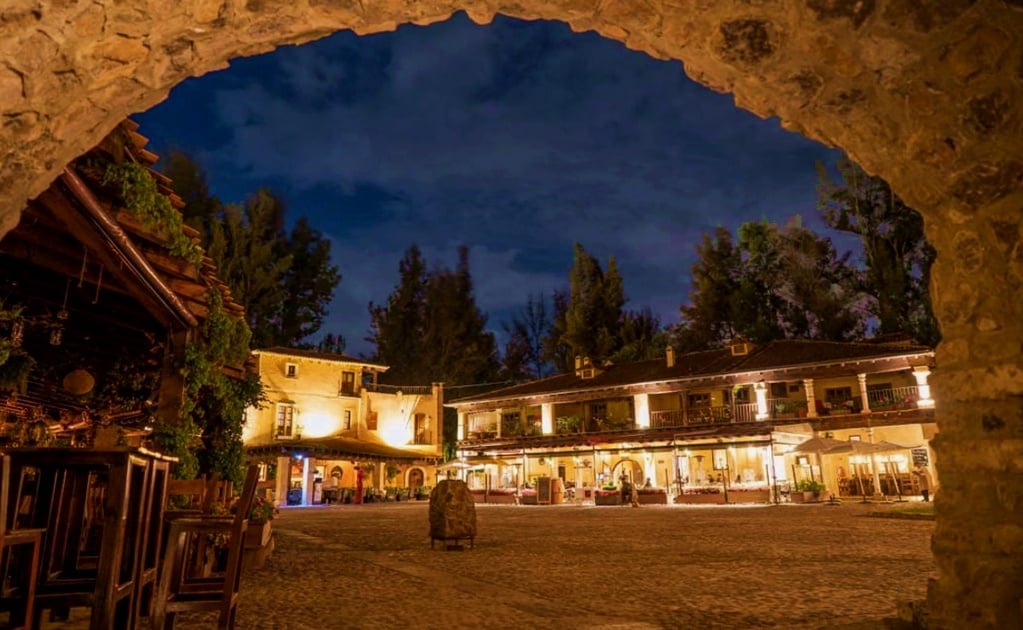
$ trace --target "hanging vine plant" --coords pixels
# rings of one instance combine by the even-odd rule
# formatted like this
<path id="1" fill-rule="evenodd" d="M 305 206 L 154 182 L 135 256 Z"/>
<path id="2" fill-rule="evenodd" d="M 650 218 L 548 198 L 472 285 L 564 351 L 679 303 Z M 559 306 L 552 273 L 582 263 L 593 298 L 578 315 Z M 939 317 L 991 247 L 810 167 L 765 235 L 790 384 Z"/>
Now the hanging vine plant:
<path id="1" fill-rule="evenodd" d="M 255 375 L 247 374 L 241 379 L 230 377 L 224 373 L 224 367 L 242 365 L 248 356 L 250 332 L 245 320 L 224 313 L 221 293 L 211 289 L 208 294 L 209 314 L 198 332 L 197 338 L 186 346 L 182 370 L 185 386 L 184 401 L 181 413 L 182 422 L 171 425 L 166 422 L 153 437 L 163 451 L 174 454 L 181 459 L 177 468 L 179 478 L 193 478 L 200 468 L 218 473 L 224 478 L 240 482 L 243 457 L 242 434 L 245 408 L 260 404 L 263 399 L 261 383 Z"/>
<path id="2" fill-rule="evenodd" d="M 21 346 L 20 330 L 24 323 L 23 314 L 23 307 L 17 305 L 7 308 L 0 301 L 0 324 L 4 329 L 4 336 L 0 338 L 0 391 L 5 391 L 23 394 L 27 391 L 29 377 L 35 364 L 35 360 L 24 351 Z"/>
<path id="3" fill-rule="evenodd" d="M 119 164 L 109 163 L 106 168 L 102 179 L 103 185 L 114 184 L 120 187 L 122 198 L 128 211 L 142 222 L 144 227 L 167 239 L 169 251 L 198 267 L 202 260 L 202 251 L 184 232 L 181 214 L 173 207 L 169 198 L 160 192 L 152 175 L 147 168 L 137 163 L 127 160 Z"/>

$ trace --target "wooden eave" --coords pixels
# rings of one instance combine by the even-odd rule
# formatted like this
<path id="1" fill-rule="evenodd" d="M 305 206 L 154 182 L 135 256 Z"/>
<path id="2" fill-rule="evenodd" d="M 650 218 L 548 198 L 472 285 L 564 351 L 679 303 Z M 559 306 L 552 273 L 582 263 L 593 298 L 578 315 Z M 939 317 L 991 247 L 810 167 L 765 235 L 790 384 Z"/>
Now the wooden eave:
<path id="1" fill-rule="evenodd" d="M 739 385 L 746 385 L 760 381 L 775 382 L 798 380 L 805 378 L 818 379 L 853 376 L 860 373 L 876 374 L 911 369 L 917 366 L 934 366 L 933 353 L 912 353 L 905 355 L 794 365 L 754 371 L 716 374 L 658 381 L 576 389 L 519 396 L 507 396 L 475 401 L 445 403 L 445 407 L 451 407 L 463 412 L 486 411 L 509 406 L 532 406 L 549 403 L 554 404 L 576 403 L 615 397 L 625 397 L 637 394 L 660 394 Z M 870 365 L 871 369 L 863 370 L 864 365 Z"/>

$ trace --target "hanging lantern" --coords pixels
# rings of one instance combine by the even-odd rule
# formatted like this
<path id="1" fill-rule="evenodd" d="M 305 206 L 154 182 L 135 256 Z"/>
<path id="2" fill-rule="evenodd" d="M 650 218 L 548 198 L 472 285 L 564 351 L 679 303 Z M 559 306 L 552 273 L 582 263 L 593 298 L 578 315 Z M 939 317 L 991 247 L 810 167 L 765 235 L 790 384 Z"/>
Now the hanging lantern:
<path id="1" fill-rule="evenodd" d="M 51 330 L 49 341 L 50 345 L 55 346 L 59 346 L 62 344 L 63 330 L 63 326 L 57 326 Z"/>
<path id="2" fill-rule="evenodd" d="M 66 375 L 63 380 L 62 385 L 64 390 L 72 395 L 81 396 L 87 394 L 92 391 L 95 385 L 95 379 L 91 373 L 83 369 L 76 369 Z"/>

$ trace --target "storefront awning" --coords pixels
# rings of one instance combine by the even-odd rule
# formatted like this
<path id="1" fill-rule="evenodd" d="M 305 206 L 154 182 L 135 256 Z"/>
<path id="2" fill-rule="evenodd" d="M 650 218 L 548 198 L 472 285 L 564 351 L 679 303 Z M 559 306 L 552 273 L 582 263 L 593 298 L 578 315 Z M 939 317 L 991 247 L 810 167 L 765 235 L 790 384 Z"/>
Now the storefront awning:
<path id="1" fill-rule="evenodd" d="M 386 444 L 341 437 L 327 437 L 273 442 L 268 444 L 246 446 L 246 454 L 252 458 L 287 457 L 299 455 L 322 459 L 342 459 L 364 461 L 389 461 L 424 464 L 430 465 L 435 464 L 439 457 L 414 450 L 391 446 Z"/>

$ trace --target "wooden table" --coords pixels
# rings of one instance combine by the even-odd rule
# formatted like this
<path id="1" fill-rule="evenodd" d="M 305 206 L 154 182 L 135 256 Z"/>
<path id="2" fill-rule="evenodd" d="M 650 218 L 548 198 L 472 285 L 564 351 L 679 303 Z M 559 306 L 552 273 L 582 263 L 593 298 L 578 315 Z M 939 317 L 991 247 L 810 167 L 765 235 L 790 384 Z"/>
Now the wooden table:
<path id="1" fill-rule="evenodd" d="M 16 517 L 20 526 L 45 528 L 36 594 L 36 612 L 51 609 L 60 612 L 76 606 L 90 606 L 92 610 L 90 629 L 133 628 L 139 614 L 144 613 L 156 578 L 169 468 L 174 459 L 143 449 L 123 447 L 99 449 L 54 448 L 21 448 L 9 450 L 12 472 L 17 479 L 22 469 L 32 472 L 24 477 L 29 480 L 15 490 L 15 505 L 21 506 Z"/>

